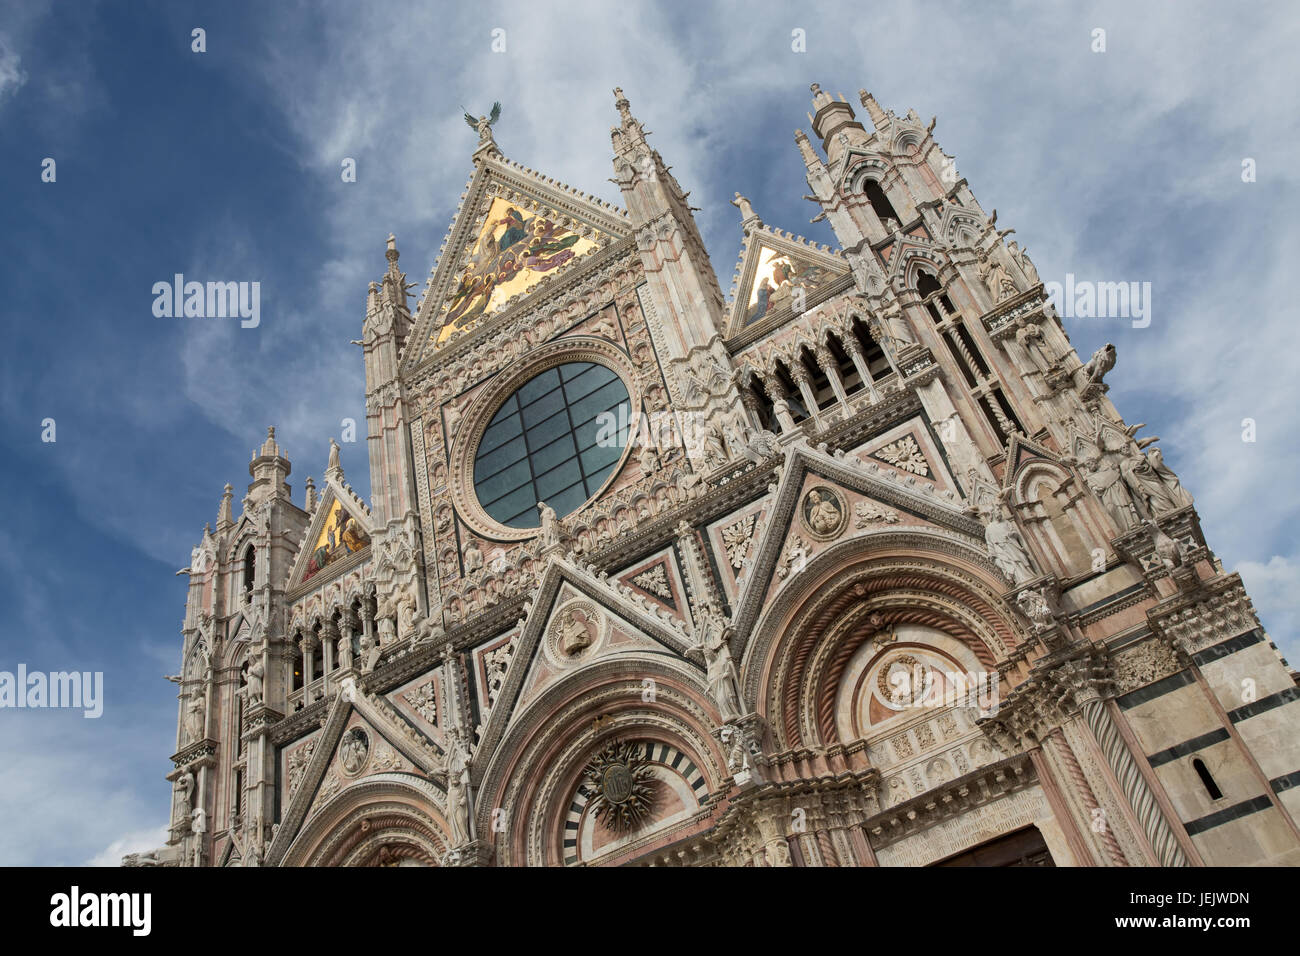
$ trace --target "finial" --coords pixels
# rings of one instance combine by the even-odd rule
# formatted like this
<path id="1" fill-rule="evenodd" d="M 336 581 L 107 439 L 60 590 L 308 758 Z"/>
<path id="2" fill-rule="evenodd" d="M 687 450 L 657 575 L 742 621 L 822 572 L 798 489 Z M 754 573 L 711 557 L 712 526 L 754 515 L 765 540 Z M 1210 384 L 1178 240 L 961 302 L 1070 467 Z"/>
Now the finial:
<path id="1" fill-rule="evenodd" d="M 391 263 L 396 263 L 399 257 L 399 253 L 396 247 L 395 234 L 389 233 L 387 240 L 386 258 Z"/>
<path id="2" fill-rule="evenodd" d="M 620 115 L 624 129 L 636 123 L 636 122 L 630 111 L 630 104 L 620 87 L 616 87 L 613 91 L 615 98 L 615 105 Z"/>
<path id="3" fill-rule="evenodd" d="M 829 94 L 825 93 L 817 83 L 811 83 L 810 88 L 813 95 L 813 105 L 815 109 L 819 111 L 825 106 L 834 101 Z"/>

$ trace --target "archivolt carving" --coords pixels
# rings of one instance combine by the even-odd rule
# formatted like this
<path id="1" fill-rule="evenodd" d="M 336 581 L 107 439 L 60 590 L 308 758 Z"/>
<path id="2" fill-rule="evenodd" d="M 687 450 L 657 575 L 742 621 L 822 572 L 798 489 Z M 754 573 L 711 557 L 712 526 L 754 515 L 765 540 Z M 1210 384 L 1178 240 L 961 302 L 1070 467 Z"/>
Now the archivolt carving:
<path id="1" fill-rule="evenodd" d="M 446 851 L 448 830 L 442 814 L 443 793 L 429 782 L 408 774 L 387 773 L 374 775 L 344 789 L 306 822 L 286 852 L 282 866 L 318 866 L 360 865 L 370 861 L 380 845 L 391 842 L 420 848 L 429 859 L 439 860 Z"/>
<path id="2" fill-rule="evenodd" d="M 744 699 L 768 720 L 780 748 L 830 743 L 835 740 L 834 702 L 838 679 L 854 650 L 881 626 L 867 621 L 875 613 L 886 624 L 918 624 L 936 628 L 967 645 L 982 665 L 994 671 L 1025 639 L 1012 612 L 999 597 L 1003 587 L 983 564 L 936 554 L 924 534 L 893 532 L 843 542 L 818 555 L 790 588 L 775 601 L 756 625 L 743 658 L 742 679 Z M 881 547 L 872 538 L 903 539 Z"/>
<path id="3" fill-rule="evenodd" d="M 689 756 L 702 773 L 712 793 L 726 777 L 725 761 L 710 731 L 720 721 L 700 674 L 684 661 L 661 658 L 623 657 L 592 664 L 551 688 L 515 719 L 484 772 L 476 805 L 479 832 L 495 837 L 498 865 L 558 864 L 562 862 L 562 830 L 574 790 L 594 748 L 611 738 L 656 741 L 671 745 Z M 504 830 L 493 826 L 493 810 L 503 808 Z"/>

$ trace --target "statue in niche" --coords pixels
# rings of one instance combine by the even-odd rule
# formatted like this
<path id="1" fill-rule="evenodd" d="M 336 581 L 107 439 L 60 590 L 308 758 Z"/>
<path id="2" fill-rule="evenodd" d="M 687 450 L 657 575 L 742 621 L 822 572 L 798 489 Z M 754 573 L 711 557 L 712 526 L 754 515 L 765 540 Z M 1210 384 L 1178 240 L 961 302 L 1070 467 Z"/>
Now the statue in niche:
<path id="1" fill-rule="evenodd" d="M 200 690 L 196 690 L 191 693 L 187 705 L 184 725 L 189 744 L 203 739 L 205 733 L 206 719 L 206 703 L 205 696 Z"/>
<path id="2" fill-rule="evenodd" d="M 249 648 L 249 655 L 246 690 L 246 700 L 249 705 L 260 703 L 263 697 L 264 675 L 265 670 L 262 657 L 262 646 L 258 644 Z"/>
<path id="3" fill-rule="evenodd" d="M 471 839 L 469 820 L 468 789 L 470 780 L 469 759 L 459 728 L 452 728 L 449 734 L 447 758 L 447 820 L 450 830 L 450 844 L 453 849 L 469 843 Z"/>
<path id="4" fill-rule="evenodd" d="M 1053 367 L 1054 363 L 1047 353 L 1046 341 L 1041 327 L 1036 323 L 1021 318 L 1016 321 L 1017 329 L 1015 336 L 1016 342 L 1027 355 L 1032 363 L 1041 371 L 1048 371 Z"/>
<path id="5" fill-rule="evenodd" d="M 710 608 L 704 612 L 703 625 L 703 637 L 700 647 L 706 663 L 707 681 L 723 721 L 727 722 L 739 718 L 744 712 L 739 693 L 738 673 L 729 646 L 729 639 L 733 629 L 724 624 L 716 609 Z"/>
<path id="6" fill-rule="evenodd" d="M 195 787 L 195 779 L 193 773 L 187 770 L 182 775 L 176 782 L 179 801 L 177 818 L 186 824 L 190 823 Z"/>
<path id="7" fill-rule="evenodd" d="M 1017 585 L 1034 577 L 1035 573 L 1031 564 L 1027 549 L 1016 525 L 1000 512 L 989 515 L 990 519 L 985 526 L 985 537 L 987 549 L 990 557 L 1008 580 Z"/>
<path id="8" fill-rule="evenodd" d="M 467 574 L 475 572 L 482 569 L 484 562 L 483 555 L 479 544 L 476 539 L 470 539 L 464 551 L 464 566 Z"/>

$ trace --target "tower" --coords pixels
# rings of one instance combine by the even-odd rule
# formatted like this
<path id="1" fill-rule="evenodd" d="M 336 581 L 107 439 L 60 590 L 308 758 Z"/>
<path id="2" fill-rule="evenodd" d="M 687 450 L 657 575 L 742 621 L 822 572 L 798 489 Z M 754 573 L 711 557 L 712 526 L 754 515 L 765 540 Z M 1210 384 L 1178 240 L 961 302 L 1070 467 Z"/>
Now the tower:
<path id="1" fill-rule="evenodd" d="M 808 131 L 794 132 L 812 195 L 838 249 L 771 227 L 739 191 L 740 254 L 730 298 L 723 297 L 684 192 L 617 89 L 612 168 L 627 209 L 619 209 L 505 158 L 495 139 L 501 109 L 469 122 L 478 135 L 466 191 L 414 312 L 391 236 L 382 279 L 370 285 L 362 327 L 373 509 L 351 492 L 333 441 L 320 496 L 310 480 L 302 509 L 289 501 L 288 464 L 271 434 L 249 468 L 254 479 L 236 522 L 230 485 L 191 562 L 171 840 L 147 862 L 217 865 L 1164 865 L 1295 863 L 1300 857 L 1296 681 L 1264 631 L 1237 576 L 1226 572 L 1203 538 L 1193 500 L 1155 447 L 1107 398 L 1114 347 L 1080 360 L 1029 258 L 984 209 L 914 111 L 900 118 L 861 92 L 864 114 L 813 85 Z"/>

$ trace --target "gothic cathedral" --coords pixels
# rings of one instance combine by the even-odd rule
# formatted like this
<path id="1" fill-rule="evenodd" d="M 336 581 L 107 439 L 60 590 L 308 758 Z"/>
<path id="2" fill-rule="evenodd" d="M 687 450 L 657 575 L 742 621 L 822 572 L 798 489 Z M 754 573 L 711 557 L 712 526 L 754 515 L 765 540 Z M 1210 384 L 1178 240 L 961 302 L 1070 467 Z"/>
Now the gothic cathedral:
<path id="1" fill-rule="evenodd" d="M 252 479 L 236 518 L 230 484 L 190 561 L 169 841 L 127 865 L 1178 866 L 1300 863 L 1300 709 L 1295 678 L 1258 621 L 1238 576 L 1226 572 L 1203 538 L 1192 498 L 1154 446 L 1107 399 L 1114 347 L 1080 361 L 1028 256 L 985 211 L 913 110 L 900 117 L 860 92 L 863 114 L 813 85 L 811 135 L 794 133 L 812 196 L 840 243 L 837 250 L 769 226 L 739 193 L 740 256 L 730 297 L 723 294 L 684 193 L 617 89 L 612 168 L 625 202 L 616 208 L 506 159 L 493 138 L 499 109 L 477 120 L 472 177 L 415 311 L 392 236 L 384 276 L 369 286 L 363 327 L 370 504 L 351 490 L 333 439 L 322 483 L 290 497 L 290 464 L 271 430 L 249 467 Z"/>

